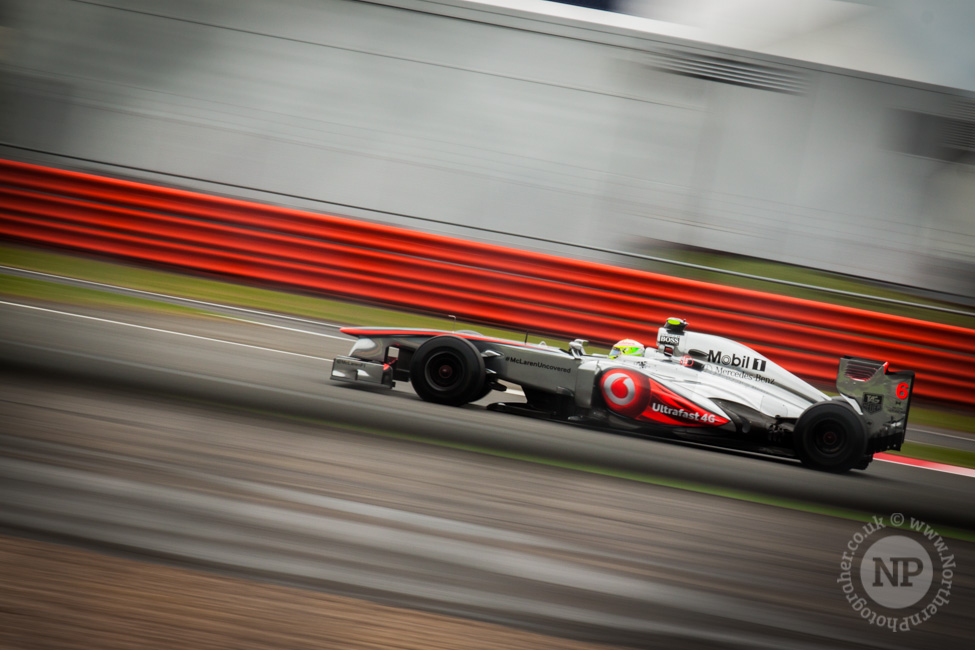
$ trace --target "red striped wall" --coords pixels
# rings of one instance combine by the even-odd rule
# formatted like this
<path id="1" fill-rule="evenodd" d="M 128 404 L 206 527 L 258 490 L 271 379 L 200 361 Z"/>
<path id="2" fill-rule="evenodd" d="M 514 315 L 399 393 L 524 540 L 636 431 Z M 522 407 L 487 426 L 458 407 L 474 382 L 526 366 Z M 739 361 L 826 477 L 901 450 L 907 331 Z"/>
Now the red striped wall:
<path id="1" fill-rule="evenodd" d="M 739 339 L 811 381 L 833 382 L 839 355 L 850 354 L 890 361 L 893 368 L 917 370 L 916 394 L 919 398 L 975 406 L 975 330 L 587 262 L 353 220 L 8 161 L 0 161 L 0 231 L 8 238 L 109 254 L 127 258 L 277 283 L 343 297 L 350 297 L 542 333 L 609 343 L 624 337 L 652 340 L 659 324 L 670 315 L 688 318 L 692 328 Z"/>

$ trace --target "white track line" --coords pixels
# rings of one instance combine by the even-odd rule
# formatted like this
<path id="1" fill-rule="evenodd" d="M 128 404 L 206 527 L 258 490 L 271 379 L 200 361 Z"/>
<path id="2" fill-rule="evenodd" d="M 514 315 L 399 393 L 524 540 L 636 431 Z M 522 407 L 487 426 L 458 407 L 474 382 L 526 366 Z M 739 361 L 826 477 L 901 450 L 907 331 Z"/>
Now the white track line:
<path id="1" fill-rule="evenodd" d="M 217 317 L 244 323 L 301 333 L 310 335 L 351 342 L 355 341 L 355 339 L 316 332 L 294 328 L 287 327 L 279 325 L 235 317 L 222 314 L 216 314 Z"/>
<path id="2" fill-rule="evenodd" d="M 332 363 L 332 359 L 259 346 L 192 334 L 141 325 L 86 315 L 0 300 L 0 304 L 79 318 L 162 333 L 237 346 L 258 350 L 273 352 Z"/>
<path id="3" fill-rule="evenodd" d="M 158 328 L 98 317 L 68 312 L 30 305 L 0 300 L 0 304 L 27 309 L 68 316 L 94 321 L 185 337 L 211 342 L 226 344 L 258 350 L 283 354 L 332 363 L 332 359 L 259 346 Z M 908 458 L 907 462 L 894 458 L 880 457 L 880 461 L 913 466 L 934 471 L 946 472 L 966 476 L 975 476 L 975 470 L 938 463 L 931 463 Z M 513 394 L 524 394 L 519 391 L 509 390 Z"/>
<path id="4" fill-rule="evenodd" d="M 971 442 L 975 443 L 975 436 L 967 436 L 954 435 L 946 433 L 936 431 L 932 431 L 923 429 L 915 428 L 914 430 L 921 433 L 949 438 Z"/>
<path id="5" fill-rule="evenodd" d="M 84 284 L 168 299 L 193 303 L 204 306 L 228 309 L 254 314 L 290 320 L 323 326 L 338 329 L 343 325 L 329 323 L 282 314 L 211 302 L 120 286 L 53 274 L 15 267 L 0 265 L 0 269 L 6 269 L 24 273 L 65 280 Z"/>
<path id="6" fill-rule="evenodd" d="M 257 350 L 273 352 L 332 363 L 333 359 L 309 355 L 220 339 L 159 328 L 140 325 L 115 320 L 68 312 L 30 305 L 0 300 L 0 304 L 79 318 L 151 331 L 187 337 L 206 341 L 238 346 Z M 323 336 L 327 335 L 263 323 L 254 323 L 293 331 Z M 524 396 L 523 392 L 516 389 L 509 389 L 505 392 L 514 395 Z M 228 317 L 232 320 L 242 320 L 242 322 L 253 323 L 250 321 Z M 351 341 L 354 339 L 342 339 L 338 337 L 328 337 Z"/>

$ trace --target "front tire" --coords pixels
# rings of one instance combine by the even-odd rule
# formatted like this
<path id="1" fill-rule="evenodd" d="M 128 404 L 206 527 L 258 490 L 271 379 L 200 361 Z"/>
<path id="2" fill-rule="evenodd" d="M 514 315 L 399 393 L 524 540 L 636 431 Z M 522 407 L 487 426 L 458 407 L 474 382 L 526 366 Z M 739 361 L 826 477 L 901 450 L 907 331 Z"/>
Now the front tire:
<path id="1" fill-rule="evenodd" d="M 486 371 L 484 361 L 476 347 L 470 341 L 451 335 L 441 335 L 433 338 L 423 343 L 415 352 L 410 363 L 410 380 L 416 393 L 425 401 L 454 406 L 459 406 L 476 400 L 484 395 L 486 387 Z"/>
<path id="2" fill-rule="evenodd" d="M 842 403 L 832 402 L 822 402 L 807 409 L 800 417 L 795 428 L 795 453 L 804 465 L 819 470 L 837 473 L 844 473 L 860 464 L 866 455 L 867 437 L 865 428 L 861 419 L 852 409 Z"/>

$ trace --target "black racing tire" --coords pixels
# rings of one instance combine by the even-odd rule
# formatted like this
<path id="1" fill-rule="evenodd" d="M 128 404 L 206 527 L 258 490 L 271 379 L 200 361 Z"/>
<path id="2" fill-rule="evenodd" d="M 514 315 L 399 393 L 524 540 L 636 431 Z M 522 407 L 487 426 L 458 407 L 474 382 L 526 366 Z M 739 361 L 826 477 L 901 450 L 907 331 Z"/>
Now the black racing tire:
<path id="1" fill-rule="evenodd" d="M 489 395 L 494 389 L 487 381 L 481 391 L 470 401 L 473 402 L 479 401 Z"/>
<path id="2" fill-rule="evenodd" d="M 836 401 L 818 403 L 805 410 L 798 420 L 794 431 L 795 453 L 804 465 L 818 470 L 836 473 L 844 473 L 860 464 L 866 455 L 867 439 L 866 431 L 861 418 L 848 406 Z"/>
<path id="3" fill-rule="evenodd" d="M 425 401 L 454 406 L 459 406 L 476 400 L 483 396 L 486 386 L 486 371 L 484 361 L 476 347 L 470 341 L 451 335 L 441 335 L 422 343 L 413 355 L 410 365 L 410 380 L 416 393 Z"/>

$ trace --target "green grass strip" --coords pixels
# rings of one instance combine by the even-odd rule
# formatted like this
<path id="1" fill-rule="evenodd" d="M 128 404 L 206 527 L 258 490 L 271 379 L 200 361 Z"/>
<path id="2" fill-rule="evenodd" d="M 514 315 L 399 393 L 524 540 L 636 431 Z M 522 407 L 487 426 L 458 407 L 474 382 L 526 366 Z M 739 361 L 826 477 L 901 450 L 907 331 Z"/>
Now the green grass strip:
<path id="1" fill-rule="evenodd" d="M 768 260 L 724 253 L 674 249 L 658 247 L 647 251 L 656 257 L 768 278 L 912 303 L 952 309 L 964 308 L 959 305 L 930 299 L 849 276 Z M 655 272 L 725 285 L 873 311 L 970 328 L 972 324 L 972 317 L 905 305 L 901 305 L 788 285 L 663 263 L 645 261 L 642 267 Z"/>
<path id="2" fill-rule="evenodd" d="M 23 278 L 0 273 L 0 294 L 10 297 L 42 300 L 71 305 L 129 309 L 134 310 L 169 313 L 181 315 L 202 316 L 211 314 L 205 310 L 176 305 L 149 299 L 116 294 L 95 289 L 75 287 L 31 278 Z"/>
<path id="3" fill-rule="evenodd" d="M 0 245 L 0 264 L 23 269 L 127 288 L 204 301 L 321 320 L 332 323 L 366 326 L 395 326 L 450 330 L 455 329 L 473 329 L 485 335 L 524 341 L 527 333 L 466 322 L 449 320 L 446 315 L 438 317 L 278 290 L 267 289 L 186 274 L 165 272 L 128 265 L 7 245 Z M 57 290 L 64 301 L 73 304 L 85 304 L 86 299 L 95 301 L 98 293 L 111 294 L 89 289 L 64 288 Z M 553 346 L 567 347 L 568 341 L 529 334 L 527 340 L 533 343 L 544 341 Z M 144 307 L 154 302 L 150 299 L 127 299 L 134 302 L 114 301 L 115 305 L 129 304 Z M 27 297 L 43 297 L 39 295 L 16 294 L 5 290 L 7 276 L 0 274 L 0 292 Z M 590 346 L 589 352 L 605 353 L 608 349 Z M 188 312 L 205 313 L 204 307 Z M 100 305 L 109 304 L 104 301 L 96 301 Z"/>
<path id="4" fill-rule="evenodd" d="M 952 410 L 921 407 L 912 404 L 909 416 L 909 424 L 916 426 L 925 426 L 943 429 L 949 429 L 955 432 L 969 435 L 975 442 L 975 415 Z"/>
<path id="5" fill-rule="evenodd" d="M 918 443 L 905 442 L 900 451 L 888 451 L 887 453 L 916 459 L 942 463 L 955 466 L 970 468 L 975 468 L 975 452 Z"/>

